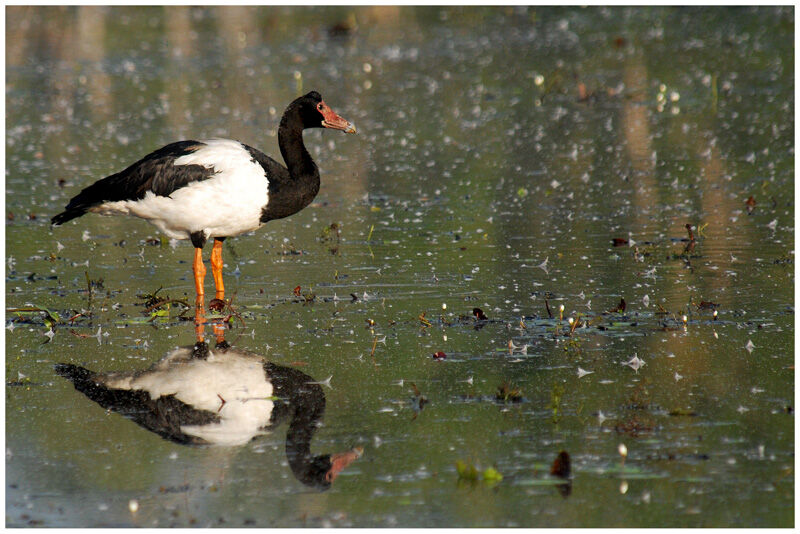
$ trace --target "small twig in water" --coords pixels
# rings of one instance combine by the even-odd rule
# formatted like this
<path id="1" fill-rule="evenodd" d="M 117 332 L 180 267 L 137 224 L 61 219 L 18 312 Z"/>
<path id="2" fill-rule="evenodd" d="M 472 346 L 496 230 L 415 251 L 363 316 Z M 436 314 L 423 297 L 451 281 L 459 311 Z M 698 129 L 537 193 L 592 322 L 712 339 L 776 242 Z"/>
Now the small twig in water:
<path id="1" fill-rule="evenodd" d="M 377 368 L 377 364 L 375 359 L 374 356 L 376 350 L 376 346 L 378 341 L 378 337 L 376 335 L 373 340 L 372 348 L 371 351 L 370 356 L 372 360 L 374 367 Z"/>

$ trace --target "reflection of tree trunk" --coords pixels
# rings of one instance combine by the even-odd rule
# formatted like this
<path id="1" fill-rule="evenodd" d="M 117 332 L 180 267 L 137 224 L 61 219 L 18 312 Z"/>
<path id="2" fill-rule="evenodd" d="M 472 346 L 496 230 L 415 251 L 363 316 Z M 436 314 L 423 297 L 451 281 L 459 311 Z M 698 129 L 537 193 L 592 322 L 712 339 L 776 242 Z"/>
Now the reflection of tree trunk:
<path id="1" fill-rule="evenodd" d="M 400 6 L 395 6 L 384 5 L 382 6 L 378 6 L 364 7 L 359 15 L 358 19 L 363 17 L 370 25 L 393 26 L 399 25 L 400 21 Z M 363 21 L 358 20 L 359 24 Z"/>
<path id="2" fill-rule="evenodd" d="M 224 64 L 226 68 L 224 75 L 219 81 L 219 88 L 210 93 L 219 99 L 218 105 L 211 107 L 218 114 L 223 107 L 227 112 L 229 118 L 225 121 L 229 129 L 224 135 L 247 142 L 253 143 L 262 137 L 262 133 L 252 129 L 254 116 L 263 112 L 258 102 L 255 87 L 259 87 L 258 78 L 252 71 L 248 73 L 252 67 L 241 60 L 246 56 L 244 49 L 258 47 L 260 40 L 257 24 L 257 11 L 251 7 L 225 7 L 215 8 L 214 17 L 218 24 L 218 34 L 223 44 Z"/>
<path id="3" fill-rule="evenodd" d="M 106 55 L 105 43 L 106 31 L 106 18 L 108 13 L 105 9 L 92 6 L 82 6 L 77 8 L 77 27 L 76 60 L 85 64 L 86 68 L 81 70 L 88 86 L 89 100 L 89 108 L 93 116 L 93 120 L 99 123 L 108 122 L 111 118 L 110 94 L 111 84 L 109 75 L 103 71 L 101 63 Z M 79 83 L 83 83 L 83 78 L 79 78 Z"/>
<path id="4" fill-rule="evenodd" d="M 654 201 L 654 194 L 657 185 L 654 173 L 655 165 L 648 121 L 648 110 L 645 103 L 648 86 L 648 74 L 642 57 L 637 55 L 626 61 L 623 67 L 625 85 L 630 95 L 629 99 L 625 101 L 622 112 L 622 125 L 626 148 L 632 172 L 629 178 L 633 192 L 633 202 L 634 208 L 629 228 L 634 232 L 643 227 L 649 217 L 649 213 Z"/>
<path id="5" fill-rule="evenodd" d="M 698 146 L 698 158 L 701 162 L 700 183 L 702 189 L 701 204 L 697 212 L 704 214 L 703 222 L 708 224 L 704 231 L 703 240 L 714 244 L 715 254 L 718 260 L 724 262 L 728 261 L 727 252 L 722 251 L 725 241 L 727 228 L 734 210 L 744 206 L 743 199 L 731 199 L 728 194 L 729 190 L 724 178 L 725 170 L 718 148 L 714 146 L 709 147 L 706 153 Z M 714 277 L 706 278 L 713 285 L 715 290 L 730 286 L 731 278 L 723 275 L 723 271 L 719 270 Z M 724 258 L 719 256 L 724 254 Z"/>
<path id="6" fill-rule="evenodd" d="M 41 141 L 41 153 L 47 162 L 74 161 L 77 157 L 68 153 L 69 143 L 74 143 L 78 136 L 73 130 L 75 122 L 70 120 L 77 107 L 76 96 L 76 80 L 72 69 L 62 68 L 55 68 L 48 71 L 44 80 L 44 112 L 52 117 L 53 122 L 62 124 L 64 128 L 63 134 L 52 134 L 53 140 L 45 136 Z M 81 57 L 78 45 L 79 37 L 76 26 L 76 12 L 73 7 L 68 9 L 54 8 L 44 8 L 37 14 L 44 22 L 44 36 L 37 32 L 43 41 L 37 44 L 48 49 L 41 57 L 57 60 L 73 67 Z M 64 139 L 71 140 L 64 143 Z"/>
<path id="7" fill-rule="evenodd" d="M 22 64 L 29 53 L 27 46 L 31 41 L 30 34 L 33 27 L 32 18 L 34 8 L 30 6 L 8 6 L 6 9 L 6 54 L 5 58 L 7 66 L 18 66 Z"/>
<path id="8" fill-rule="evenodd" d="M 165 64 L 174 79 L 165 84 L 164 91 L 165 104 L 168 108 L 167 114 L 168 124 L 172 130 L 176 139 L 180 138 L 195 137 L 189 130 L 189 122 L 187 100 L 190 95 L 189 87 L 190 81 L 183 66 L 189 58 L 194 59 L 197 55 L 197 40 L 192 38 L 191 8 L 183 6 L 169 6 L 164 8 L 166 38 L 169 45 Z"/>

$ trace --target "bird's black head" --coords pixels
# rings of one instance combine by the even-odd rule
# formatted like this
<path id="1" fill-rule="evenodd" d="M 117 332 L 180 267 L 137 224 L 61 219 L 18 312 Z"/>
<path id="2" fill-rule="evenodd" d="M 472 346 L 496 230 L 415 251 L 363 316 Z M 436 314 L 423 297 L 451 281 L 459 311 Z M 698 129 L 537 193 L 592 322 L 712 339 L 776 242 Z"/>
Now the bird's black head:
<path id="1" fill-rule="evenodd" d="M 329 489 L 333 481 L 330 474 L 332 466 L 331 457 L 328 453 L 324 455 L 317 456 L 312 459 L 307 467 L 307 470 L 298 476 L 299 480 L 306 485 L 323 491 Z"/>
<path id="2" fill-rule="evenodd" d="M 329 489 L 336 478 L 347 466 L 363 454 L 363 448 L 357 447 L 349 451 L 333 454 L 325 454 L 311 457 L 310 455 L 295 456 L 292 451 L 287 449 L 287 457 L 289 464 L 295 475 L 303 484 L 323 491 Z"/>
<path id="3" fill-rule="evenodd" d="M 341 130 L 347 133 L 356 133 L 355 127 L 349 122 L 334 112 L 323 100 L 320 94 L 316 91 L 312 91 L 307 94 L 298 98 L 290 104 L 289 109 L 296 109 L 302 124 L 303 128 L 327 128 Z"/>

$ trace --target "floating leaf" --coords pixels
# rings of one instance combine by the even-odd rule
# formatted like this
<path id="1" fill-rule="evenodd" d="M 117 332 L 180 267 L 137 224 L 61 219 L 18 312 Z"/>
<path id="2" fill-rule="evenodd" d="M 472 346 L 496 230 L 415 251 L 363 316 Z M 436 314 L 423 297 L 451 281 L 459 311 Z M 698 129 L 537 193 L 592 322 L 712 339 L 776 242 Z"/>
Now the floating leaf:
<path id="1" fill-rule="evenodd" d="M 678 408 L 680 409 L 675 409 L 670 411 L 667 415 L 674 416 L 688 416 L 693 417 L 698 415 L 694 410 L 688 409 L 684 409 Z"/>
<path id="2" fill-rule="evenodd" d="M 468 464 L 460 460 L 456 461 L 456 467 L 459 477 L 459 478 L 467 480 L 478 480 L 478 472 L 476 468 L 473 464 Z"/>
<path id="3" fill-rule="evenodd" d="M 566 482 L 559 478 L 542 478 L 540 479 L 515 479 L 512 485 L 521 486 L 555 486 L 562 485 Z"/>
<path id="4" fill-rule="evenodd" d="M 483 471 L 483 476 L 484 480 L 488 483 L 496 483 L 500 482 L 503 478 L 502 474 L 495 469 L 490 467 Z"/>
<path id="5" fill-rule="evenodd" d="M 44 307 L 36 306 L 31 307 L 11 308 L 6 308 L 6 313 L 16 313 L 18 316 L 23 317 L 37 314 L 44 313 L 45 324 L 49 327 L 53 324 L 60 322 L 60 316 L 56 313 Z"/>

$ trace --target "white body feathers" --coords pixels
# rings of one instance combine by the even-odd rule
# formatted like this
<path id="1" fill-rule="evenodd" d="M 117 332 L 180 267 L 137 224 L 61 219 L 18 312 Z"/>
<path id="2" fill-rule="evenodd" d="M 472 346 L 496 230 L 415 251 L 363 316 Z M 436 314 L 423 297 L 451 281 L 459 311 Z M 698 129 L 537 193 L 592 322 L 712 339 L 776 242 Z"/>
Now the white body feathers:
<path id="1" fill-rule="evenodd" d="M 203 141 L 204 146 L 193 152 L 175 159 L 174 165 L 200 165 L 212 170 L 216 173 L 206 180 L 193 182 L 176 190 L 168 196 L 160 196 L 148 191 L 142 199 L 107 202 L 88 210 L 99 214 L 129 214 L 148 220 L 167 236 L 174 239 L 188 239 L 193 232 L 203 231 L 207 239 L 215 237 L 230 237 L 258 229 L 262 224 L 260 220 L 262 210 L 268 203 L 268 179 L 264 170 L 240 142 L 226 139 L 212 139 Z"/>
<path id="2" fill-rule="evenodd" d="M 273 388 L 265 372 L 263 359 L 257 355 L 234 350 L 217 353 L 210 349 L 206 359 L 191 358 L 191 349 L 179 347 L 147 371 L 135 373 L 111 373 L 96 377 L 97 381 L 112 389 L 139 390 L 147 392 L 152 399 L 171 395 L 196 409 L 215 413 L 221 418 L 220 422 L 203 425 L 183 425 L 180 430 L 188 435 L 200 438 L 214 445 L 234 446 L 247 443 L 257 435 L 265 433 L 263 429 L 268 426 L 274 404 L 272 398 Z"/>

